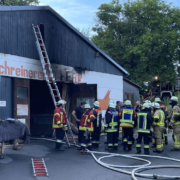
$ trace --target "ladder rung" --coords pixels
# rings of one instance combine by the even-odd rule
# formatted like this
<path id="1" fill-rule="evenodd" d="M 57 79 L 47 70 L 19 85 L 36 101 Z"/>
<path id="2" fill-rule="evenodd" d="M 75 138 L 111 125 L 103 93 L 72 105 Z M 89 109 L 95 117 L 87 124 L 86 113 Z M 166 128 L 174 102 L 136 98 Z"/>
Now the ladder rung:
<path id="1" fill-rule="evenodd" d="M 49 64 L 50 63 L 46 63 L 44 64 L 48 66 Z"/>
<path id="2" fill-rule="evenodd" d="M 42 47 L 45 45 L 41 44 L 39 45 Z"/>
<path id="3" fill-rule="evenodd" d="M 34 26 L 34 28 L 39 28 L 36 26 Z"/>
<path id="4" fill-rule="evenodd" d="M 57 95 L 55 95 L 55 97 L 60 97 Z"/>
<path id="5" fill-rule="evenodd" d="M 44 57 L 44 59 L 49 59 L 46 57 Z"/>
<path id="6" fill-rule="evenodd" d="M 51 89 L 54 91 L 56 91 L 56 89 Z"/>
<path id="7" fill-rule="evenodd" d="M 39 37 L 38 40 L 42 41 L 41 37 L 40 39 Z"/>
<path id="8" fill-rule="evenodd" d="M 44 53 L 46 52 L 42 50 L 42 53 Z"/>
<path id="9" fill-rule="evenodd" d="M 36 32 L 36 34 L 41 34 L 38 32 Z"/>
<path id="10" fill-rule="evenodd" d="M 52 82 L 54 81 L 49 81 L 50 84 L 54 83 Z"/>

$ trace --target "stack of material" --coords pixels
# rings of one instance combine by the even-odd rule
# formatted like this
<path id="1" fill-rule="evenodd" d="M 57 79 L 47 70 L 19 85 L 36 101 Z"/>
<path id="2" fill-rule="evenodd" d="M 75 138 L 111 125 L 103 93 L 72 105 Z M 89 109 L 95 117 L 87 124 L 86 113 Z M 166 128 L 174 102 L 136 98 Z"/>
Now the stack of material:
<path id="1" fill-rule="evenodd" d="M 12 148 L 17 150 L 22 148 L 17 142 L 16 144 L 16 139 L 23 139 L 26 144 L 30 142 L 30 131 L 28 125 L 23 123 L 19 121 L 17 121 L 13 119 L 8 119 L 10 120 L 0 120 L 0 159 L 4 158 L 3 153 L 4 155 L 4 149 L 7 148 Z M 14 143 L 11 145 L 5 145 L 4 141 L 5 142 L 8 141 L 12 141 L 13 139 Z"/>

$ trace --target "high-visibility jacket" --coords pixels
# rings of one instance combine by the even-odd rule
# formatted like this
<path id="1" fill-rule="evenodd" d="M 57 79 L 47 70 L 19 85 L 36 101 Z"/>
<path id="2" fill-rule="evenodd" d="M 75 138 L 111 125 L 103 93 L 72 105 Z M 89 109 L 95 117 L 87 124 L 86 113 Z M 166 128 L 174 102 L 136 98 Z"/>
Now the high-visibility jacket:
<path id="1" fill-rule="evenodd" d="M 64 127 L 62 126 L 66 124 L 67 126 L 67 121 L 66 112 L 62 109 L 59 107 L 58 107 L 54 110 L 53 121 L 53 126 L 52 124 L 53 129 L 56 129 Z"/>
<path id="2" fill-rule="evenodd" d="M 153 125 L 156 126 L 162 126 L 162 128 L 165 124 L 165 116 L 164 112 L 160 109 L 156 110 L 153 117 L 154 119 L 158 119 L 158 122 L 155 122 L 154 120 Z"/>
<path id="3" fill-rule="evenodd" d="M 137 132 L 142 133 L 150 133 L 150 127 L 153 121 L 151 113 L 150 114 L 149 110 L 144 109 L 142 110 L 141 111 L 137 113 L 137 124 L 136 122 L 137 126 Z"/>
<path id="4" fill-rule="evenodd" d="M 89 132 L 93 132 L 94 130 L 93 126 L 93 122 L 95 118 L 95 116 L 94 116 L 92 111 L 91 110 L 89 111 L 84 113 L 81 118 L 80 127 L 79 125 L 79 130 L 84 131 L 88 130 Z"/>
<path id="5" fill-rule="evenodd" d="M 124 128 L 133 128 L 134 126 L 134 122 L 136 118 L 136 113 L 133 108 L 125 107 L 121 109 L 119 115 L 121 125 L 120 126 Z"/>
<path id="6" fill-rule="evenodd" d="M 106 122 L 105 126 L 106 128 L 106 132 L 117 132 L 118 128 L 118 111 L 116 109 L 110 108 L 109 108 L 105 116 Z"/>
<path id="7" fill-rule="evenodd" d="M 102 116 L 102 112 L 100 108 L 98 109 L 94 108 L 93 111 L 93 113 L 95 117 L 95 121 L 92 123 L 97 126 L 95 127 L 101 127 Z"/>
<path id="8" fill-rule="evenodd" d="M 164 104 L 160 104 L 161 111 L 162 110 L 163 110 L 165 114 L 165 118 L 166 120 L 168 116 L 168 112 L 166 106 Z"/>
<path id="9" fill-rule="evenodd" d="M 174 126 L 180 124 L 180 121 L 178 121 L 174 120 L 174 115 L 179 115 L 180 117 L 180 107 L 177 105 L 175 105 L 172 110 L 171 121 L 172 126 Z"/>

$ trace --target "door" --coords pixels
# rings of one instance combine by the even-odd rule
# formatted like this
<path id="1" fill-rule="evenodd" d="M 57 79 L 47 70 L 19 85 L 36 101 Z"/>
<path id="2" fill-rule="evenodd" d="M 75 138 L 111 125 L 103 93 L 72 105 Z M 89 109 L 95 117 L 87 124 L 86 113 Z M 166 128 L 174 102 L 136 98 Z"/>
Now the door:
<path id="1" fill-rule="evenodd" d="M 26 79 L 14 78 L 14 84 L 13 82 L 14 88 L 14 95 L 13 93 L 14 99 L 14 118 L 19 119 L 23 122 L 29 125 L 30 127 L 30 80 Z"/>

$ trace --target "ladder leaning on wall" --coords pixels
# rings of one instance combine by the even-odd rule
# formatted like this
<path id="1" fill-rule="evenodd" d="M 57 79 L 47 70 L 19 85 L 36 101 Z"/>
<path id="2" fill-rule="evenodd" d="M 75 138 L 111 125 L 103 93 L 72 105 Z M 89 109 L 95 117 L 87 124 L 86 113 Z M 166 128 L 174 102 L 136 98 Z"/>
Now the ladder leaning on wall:
<path id="1" fill-rule="evenodd" d="M 46 49 L 41 33 L 39 26 L 37 24 L 36 26 L 32 24 L 33 30 L 36 40 L 36 44 L 37 48 L 41 63 L 43 70 L 44 77 L 46 81 L 50 91 L 51 97 L 52 95 L 53 102 L 55 107 L 57 107 L 57 103 L 60 99 L 61 101 L 61 96 L 57 85 L 55 79 L 50 62 Z M 69 120 L 67 118 L 68 130 L 73 141 L 73 144 L 70 143 L 68 138 L 67 133 L 65 133 L 66 141 L 68 146 L 70 147 L 70 145 L 75 145 L 76 147 L 76 142 L 74 137 L 72 131 Z"/>

